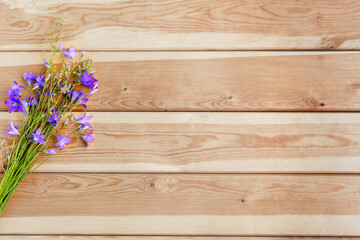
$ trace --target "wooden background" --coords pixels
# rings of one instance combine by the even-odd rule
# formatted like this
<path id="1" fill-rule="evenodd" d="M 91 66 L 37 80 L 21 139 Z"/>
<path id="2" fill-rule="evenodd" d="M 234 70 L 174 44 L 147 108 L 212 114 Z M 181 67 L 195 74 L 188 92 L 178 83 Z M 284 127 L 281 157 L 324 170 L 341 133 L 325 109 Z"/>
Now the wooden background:
<path id="1" fill-rule="evenodd" d="M 93 114 L 97 140 L 88 148 L 79 140 L 55 156 L 23 182 L 0 219 L 0 239 L 30 239 L 51 240 L 60 239 L 213 240 L 290 240 L 349 239 L 360 235 L 360 106 L 360 2 L 356 0 L 174 0 L 55 0 L 49 1 L 1 0 L 0 8 L 0 101 L 6 100 L 5 90 L 15 80 L 20 81 L 23 71 L 38 71 L 42 61 L 39 45 L 44 43 L 38 36 L 53 33 L 52 21 L 63 12 L 68 16 L 64 31 L 74 36 L 63 44 L 87 50 L 87 55 L 95 60 L 96 76 L 100 81 L 100 91 L 90 100 L 89 109 Z M 10 117 L 5 105 L 0 104 L 0 131 L 3 138 Z"/>

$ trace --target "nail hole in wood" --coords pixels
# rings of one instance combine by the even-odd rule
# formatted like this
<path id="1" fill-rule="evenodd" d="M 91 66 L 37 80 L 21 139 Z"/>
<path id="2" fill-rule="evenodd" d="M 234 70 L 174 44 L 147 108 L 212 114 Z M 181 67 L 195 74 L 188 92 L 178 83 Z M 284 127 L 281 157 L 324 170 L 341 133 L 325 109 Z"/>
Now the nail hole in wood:
<path id="1" fill-rule="evenodd" d="M 150 187 L 154 187 L 156 185 L 154 183 L 150 183 Z"/>
<path id="2" fill-rule="evenodd" d="M 231 100 L 232 98 L 232 96 L 229 96 L 228 99 Z"/>
<path id="3" fill-rule="evenodd" d="M 127 91 L 127 88 L 122 89 L 125 91 Z"/>
<path id="4" fill-rule="evenodd" d="M 240 201 L 243 203 L 246 201 L 243 199 Z"/>
<path id="5" fill-rule="evenodd" d="M 326 105 L 324 103 L 320 103 L 320 106 L 324 107 Z"/>

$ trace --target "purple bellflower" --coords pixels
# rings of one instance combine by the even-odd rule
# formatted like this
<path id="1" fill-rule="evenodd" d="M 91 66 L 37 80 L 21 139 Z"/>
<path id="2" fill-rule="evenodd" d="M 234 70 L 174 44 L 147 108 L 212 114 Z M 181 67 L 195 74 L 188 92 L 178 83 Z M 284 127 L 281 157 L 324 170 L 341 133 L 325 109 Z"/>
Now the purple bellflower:
<path id="1" fill-rule="evenodd" d="M 36 74 L 34 72 L 33 74 L 31 70 L 29 73 L 24 72 L 23 75 L 23 76 L 25 80 L 28 84 L 29 85 L 31 85 L 35 78 L 36 78 Z"/>
<path id="2" fill-rule="evenodd" d="M 51 96 L 52 97 L 56 95 L 55 93 L 49 92 L 44 92 L 44 95 L 47 96 Z"/>
<path id="3" fill-rule="evenodd" d="M 60 51 L 61 49 L 62 51 L 63 47 L 62 43 L 59 43 L 58 48 Z"/>
<path id="4" fill-rule="evenodd" d="M 78 102 L 80 99 L 80 101 L 84 100 L 85 94 L 84 92 L 80 91 L 78 95 L 78 100 L 77 98 Z M 86 102 L 86 101 L 85 100 L 85 102 Z"/>
<path id="5" fill-rule="evenodd" d="M 35 81 L 37 82 L 34 84 L 34 87 L 38 87 L 39 89 L 44 87 L 45 83 L 43 79 L 44 79 L 45 75 L 41 75 L 43 76 L 37 76 Z"/>
<path id="6" fill-rule="evenodd" d="M 87 144 L 89 147 L 90 142 L 94 141 L 95 139 L 96 138 L 92 136 L 93 132 L 92 130 L 90 134 L 83 135 L 82 137 L 83 139 Z"/>
<path id="7" fill-rule="evenodd" d="M 80 105 L 83 105 L 87 108 L 86 102 L 87 103 L 89 99 L 87 98 L 83 98 L 82 100 L 81 98 Z"/>
<path id="8" fill-rule="evenodd" d="M 7 134 L 12 135 L 19 135 L 19 130 L 18 130 L 16 125 L 15 127 L 12 120 L 10 121 L 9 122 L 10 129 L 4 132 Z"/>
<path id="9" fill-rule="evenodd" d="M 47 152 L 45 153 L 50 154 L 55 154 L 56 153 L 56 149 L 49 149 L 45 151 Z"/>
<path id="10" fill-rule="evenodd" d="M 14 81 L 11 89 L 7 89 L 6 92 L 6 93 L 15 96 L 13 97 L 17 97 L 21 96 L 21 89 L 22 89 L 25 87 L 18 85 L 16 81 Z"/>
<path id="11" fill-rule="evenodd" d="M 16 98 L 12 95 L 10 95 L 9 99 L 4 102 L 8 107 L 9 105 L 9 113 L 11 113 L 15 111 L 16 110 L 20 112 L 23 112 L 23 108 L 20 100 Z"/>
<path id="12" fill-rule="evenodd" d="M 63 149 L 65 148 L 65 144 L 70 143 L 72 140 L 66 136 L 68 136 L 68 133 L 67 133 L 63 135 L 58 134 L 60 135 L 57 135 L 57 138 L 58 142 L 53 145 L 56 146 L 60 146 L 62 150 Z"/>
<path id="13" fill-rule="evenodd" d="M 39 104 L 38 103 L 35 97 L 33 98 L 29 98 L 29 103 L 30 101 L 31 106 L 35 107 Z"/>
<path id="14" fill-rule="evenodd" d="M 76 101 L 80 100 L 83 95 L 81 93 L 83 92 L 79 91 L 76 91 L 74 88 L 73 90 L 69 92 L 72 96 L 72 100 L 71 98 L 72 101 Z"/>
<path id="15" fill-rule="evenodd" d="M 80 118 L 82 117 L 75 117 L 75 120 L 78 121 L 79 124 L 83 126 L 81 127 L 91 127 L 90 123 L 87 121 L 89 121 L 94 117 L 92 116 L 86 116 L 86 110 L 84 113 L 84 117 Z"/>
<path id="16" fill-rule="evenodd" d="M 68 51 L 64 50 L 62 51 L 64 55 L 70 59 L 74 59 L 76 51 L 75 52 L 75 47 L 71 46 Z"/>
<path id="17" fill-rule="evenodd" d="M 95 87 L 95 84 L 98 80 L 93 77 L 93 74 L 88 75 L 88 73 L 86 70 L 81 77 L 80 80 L 80 81 L 83 85 L 92 89 L 96 88 Z"/>
<path id="18" fill-rule="evenodd" d="M 24 99 L 23 99 L 20 101 L 23 107 L 23 111 L 24 115 L 27 115 L 27 111 L 29 107 L 30 103 L 26 98 Z"/>
<path id="19" fill-rule="evenodd" d="M 76 91 L 75 89 L 69 92 L 72 94 L 72 101 L 80 101 L 80 105 L 82 104 L 86 106 L 84 107 L 87 107 L 85 103 L 89 100 L 88 98 L 84 98 L 85 95 L 86 94 L 81 91 Z"/>
<path id="20" fill-rule="evenodd" d="M 44 145 L 46 144 L 43 140 L 46 136 L 46 134 L 42 135 L 41 136 L 41 131 L 39 127 L 34 134 L 33 132 L 32 135 L 33 137 L 32 138 L 35 143 L 35 144 L 39 144 L 39 143 Z"/>
<path id="21" fill-rule="evenodd" d="M 57 115 L 55 112 L 55 107 L 51 108 L 53 109 L 53 113 L 48 120 L 48 122 L 52 123 L 53 125 L 51 126 L 56 127 L 58 125 L 60 118 L 61 120 L 62 115 Z"/>

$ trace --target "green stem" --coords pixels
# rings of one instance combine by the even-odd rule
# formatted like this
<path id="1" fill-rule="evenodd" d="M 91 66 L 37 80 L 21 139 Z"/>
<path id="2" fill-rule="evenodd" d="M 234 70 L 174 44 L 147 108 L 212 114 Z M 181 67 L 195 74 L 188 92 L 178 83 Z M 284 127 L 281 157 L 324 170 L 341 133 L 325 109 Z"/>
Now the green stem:
<path id="1" fill-rule="evenodd" d="M 29 170 L 25 169 L 25 171 L 17 166 L 17 164 L 10 166 L 10 168 L 16 168 L 18 169 L 10 169 L 3 174 L 0 184 L 0 216 L 1 216 L 12 195 L 13 195 L 15 191 L 18 187 L 20 183 L 24 178 Z"/>

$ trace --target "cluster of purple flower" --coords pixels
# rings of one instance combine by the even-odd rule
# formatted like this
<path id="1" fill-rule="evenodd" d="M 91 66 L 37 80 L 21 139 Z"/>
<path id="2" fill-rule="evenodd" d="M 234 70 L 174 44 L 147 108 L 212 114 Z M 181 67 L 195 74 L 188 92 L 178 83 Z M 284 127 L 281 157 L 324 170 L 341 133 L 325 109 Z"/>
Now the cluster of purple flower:
<path id="1" fill-rule="evenodd" d="M 23 77 L 31 90 L 19 85 L 15 80 L 11 88 L 6 90 L 6 93 L 10 95 L 8 100 L 4 102 L 9 108 L 9 113 L 16 111 L 24 113 L 25 116 L 31 111 L 35 111 L 39 112 L 45 116 L 47 116 L 45 120 L 47 125 L 42 124 L 35 125 L 43 128 L 37 127 L 36 132 L 27 131 L 32 134 L 26 134 L 26 137 L 33 141 L 35 145 L 39 144 L 46 145 L 47 138 L 44 130 L 46 126 L 51 125 L 54 129 L 59 126 L 61 121 L 64 120 L 62 126 L 64 127 L 68 124 L 69 119 L 65 120 L 62 113 L 66 112 L 57 111 L 57 106 L 56 104 L 51 107 L 51 113 L 46 115 L 49 111 L 46 107 L 49 99 L 40 96 L 54 97 L 60 95 L 58 98 L 62 98 L 72 103 L 74 107 L 81 105 L 85 106 L 89 99 L 85 96 L 94 94 L 98 89 L 98 80 L 93 77 L 93 74 L 89 74 L 88 71 L 84 71 L 78 79 L 78 83 L 90 89 L 90 91 L 79 90 L 73 89 L 76 84 L 72 84 L 72 89 L 62 93 L 62 79 L 56 84 L 57 88 L 50 88 L 47 82 L 51 77 L 52 71 L 47 72 L 44 70 L 42 75 L 37 75 L 31 71 L 23 73 Z M 87 129 L 91 129 L 90 134 L 81 134 L 83 140 L 88 144 L 96 139 L 93 136 L 93 128 L 89 122 L 93 116 L 86 116 L 86 110 L 83 117 L 73 117 L 74 121 L 78 124 L 78 131 L 82 133 Z M 53 146 L 64 149 L 65 145 L 73 141 L 69 137 L 69 130 L 64 135 L 58 134 L 56 136 L 57 141 Z M 76 49 L 72 45 L 68 50 L 64 50 L 61 43 L 58 47 L 59 52 L 72 61 L 77 53 Z M 22 135 L 21 131 L 19 131 L 19 127 L 14 125 L 13 121 L 9 121 L 10 129 L 5 132 L 10 135 Z M 46 147 L 45 152 L 49 154 L 55 154 L 57 149 Z M 43 63 L 46 69 L 51 68 L 52 64 L 44 60 Z M 23 97 L 22 89 L 28 90 L 28 96 Z M 81 55 L 85 56 L 85 51 L 81 51 Z M 67 87 L 71 85 L 70 83 Z"/>

